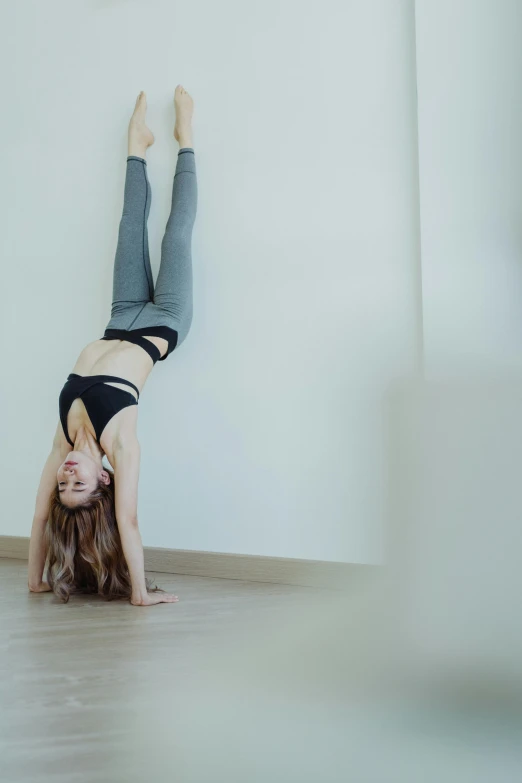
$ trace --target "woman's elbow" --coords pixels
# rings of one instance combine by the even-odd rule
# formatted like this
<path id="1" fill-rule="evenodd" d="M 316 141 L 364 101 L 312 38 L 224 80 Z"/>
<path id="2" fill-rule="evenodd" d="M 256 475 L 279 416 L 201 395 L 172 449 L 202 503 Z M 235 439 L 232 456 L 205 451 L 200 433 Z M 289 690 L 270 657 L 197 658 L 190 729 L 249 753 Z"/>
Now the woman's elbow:
<path id="1" fill-rule="evenodd" d="M 120 533 L 120 535 L 124 535 L 126 531 L 134 532 L 139 531 L 139 527 L 137 515 L 133 515 L 125 514 L 118 518 L 118 526 Z"/>

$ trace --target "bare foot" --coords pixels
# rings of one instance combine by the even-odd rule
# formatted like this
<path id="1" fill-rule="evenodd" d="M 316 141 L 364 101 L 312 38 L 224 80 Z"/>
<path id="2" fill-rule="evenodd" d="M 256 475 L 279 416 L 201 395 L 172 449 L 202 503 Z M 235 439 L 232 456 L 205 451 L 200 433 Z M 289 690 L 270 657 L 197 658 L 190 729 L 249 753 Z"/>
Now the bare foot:
<path id="1" fill-rule="evenodd" d="M 174 102 L 176 114 L 176 120 L 174 130 L 174 136 L 181 148 L 186 147 L 192 147 L 192 128 L 193 100 L 187 91 L 181 85 L 177 85 L 174 97 Z"/>
<path id="2" fill-rule="evenodd" d="M 128 138 L 128 154 L 144 158 L 146 149 L 154 143 L 154 135 L 147 126 L 145 122 L 145 117 L 147 105 L 145 93 L 142 91 L 138 96 L 133 114 L 129 123 Z"/>

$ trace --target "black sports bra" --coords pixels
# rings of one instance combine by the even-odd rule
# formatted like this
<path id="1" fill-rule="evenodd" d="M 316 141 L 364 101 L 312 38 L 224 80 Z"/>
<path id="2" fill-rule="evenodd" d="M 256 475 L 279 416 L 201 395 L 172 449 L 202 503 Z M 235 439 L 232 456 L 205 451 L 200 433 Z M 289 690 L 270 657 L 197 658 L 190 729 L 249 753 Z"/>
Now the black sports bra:
<path id="1" fill-rule="evenodd" d="M 139 391 L 135 385 L 128 380 L 114 376 L 104 375 L 81 376 L 71 373 L 62 389 L 59 399 L 59 414 L 65 436 L 70 445 L 74 447 L 74 443 L 70 439 L 67 427 L 67 420 L 69 411 L 74 400 L 78 398 L 82 399 L 96 434 L 96 439 L 98 443 L 103 432 L 110 419 L 123 408 L 138 404 L 138 400 L 131 393 L 107 384 L 107 381 L 121 383 L 131 387 L 137 392 L 139 400 Z"/>

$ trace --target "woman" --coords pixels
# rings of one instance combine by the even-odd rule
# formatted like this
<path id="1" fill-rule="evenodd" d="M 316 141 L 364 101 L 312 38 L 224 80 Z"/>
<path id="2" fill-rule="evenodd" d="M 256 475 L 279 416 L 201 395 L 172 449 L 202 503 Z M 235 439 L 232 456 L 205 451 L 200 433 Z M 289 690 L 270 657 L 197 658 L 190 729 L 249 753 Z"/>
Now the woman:
<path id="1" fill-rule="evenodd" d="M 147 223 L 151 195 L 144 154 L 155 138 L 145 124 L 146 96 L 140 92 L 129 126 L 124 202 L 114 268 L 112 316 L 103 337 L 84 347 L 61 392 L 59 403 L 60 418 L 51 452 L 45 463 L 37 495 L 30 541 L 28 583 L 31 592 L 53 591 L 67 602 L 71 591 L 96 592 L 106 598 L 128 597 L 133 605 L 145 606 L 178 600 L 174 595 L 149 590 L 144 573 L 143 549 L 137 519 L 137 495 L 140 449 L 136 434 L 138 397 L 156 361 L 165 359 L 185 339 L 192 320 L 192 280 L 191 239 L 197 204 L 197 187 L 192 132 L 193 100 L 180 84 L 176 87 L 174 98 L 176 117 L 174 136 L 180 146 L 173 186 L 172 207 L 162 244 L 160 269 L 154 290 L 148 250 Z M 42 579 L 47 553 L 50 557 L 46 583 Z M 115 473 L 101 465 L 104 453 Z"/>

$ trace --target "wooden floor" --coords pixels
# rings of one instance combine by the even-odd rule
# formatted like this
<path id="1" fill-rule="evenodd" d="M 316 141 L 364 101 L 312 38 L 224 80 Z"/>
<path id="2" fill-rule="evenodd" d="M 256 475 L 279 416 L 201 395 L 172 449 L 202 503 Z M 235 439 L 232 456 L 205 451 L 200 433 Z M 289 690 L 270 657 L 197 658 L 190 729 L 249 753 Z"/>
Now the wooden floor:
<path id="1" fill-rule="evenodd" d="M 105 602 L 97 597 L 73 596 L 66 606 L 51 594 L 30 594 L 27 590 L 27 563 L 20 560 L 0 559 L 1 694 L 0 741 L 0 780 L 4 783 L 32 781 L 55 783 L 138 782 L 248 781 L 338 780 L 325 774 L 324 759 L 320 779 L 312 768 L 301 772 L 296 779 L 295 750 L 288 754 L 287 734 L 303 750 L 316 742 L 311 723 L 295 736 L 295 719 L 317 701 L 317 683 L 303 664 L 321 648 L 309 621 L 334 594 L 312 588 L 151 573 L 158 585 L 180 597 L 179 603 L 137 608 L 126 602 Z M 322 691 L 315 716 L 324 725 L 327 712 L 330 723 L 339 707 L 334 680 L 329 692 L 333 702 L 327 710 Z M 334 747 L 342 748 L 343 736 L 330 734 L 326 760 Z"/>
<path id="2" fill-rule="evenodd" d="M 144 608 L 77 595 L 65 606 L 51 594 L 29 594 L 26 587 L 27 565 L 25 561 L 0 559 L 0 783 L 239 783 L 440 783 L 513 783 L 522 779 L 519 726 L 512 710 L 508 714 L 483 696 L 455 700 L 455 678 L 447 685 L 437 672 L 432 688 L 429 679 L 422 680 L 416 696 L 410 659 L 397 641 L 399 627 L 386 583 L 354 584 L 348 592 L 188 576 L 154 575 L 160 586 L 179 595 L 181 602 Z M 400 655 L 390 669 L 395 650 Z M 494 708 L 500 719 L 491 722 Z"/>

